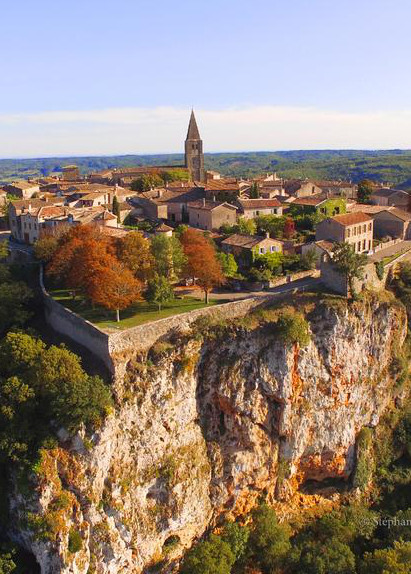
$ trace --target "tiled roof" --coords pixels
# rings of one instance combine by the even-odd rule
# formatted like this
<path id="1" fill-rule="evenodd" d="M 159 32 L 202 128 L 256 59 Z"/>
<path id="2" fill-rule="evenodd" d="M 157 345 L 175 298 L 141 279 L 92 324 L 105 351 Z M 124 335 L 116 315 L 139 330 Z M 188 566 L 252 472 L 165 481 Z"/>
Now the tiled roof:
<path id="1" fill-rule="evenodd" d="M 382 188 L 378 189 L 372 193 L 373 196 L 382 197 L 389 197 L 394 194 L 397 193 L 407 193 L 406 191 L 397 189 L 389 188 Z"/>
<path id="2" fill-rule="evenodd" d="M 240 185 L 236 180 L 231 180 L 229 181 L 222 179 L 218 180 L 210 180 L 204 185 L 205 191 L 239 191 Z"/>
<path id="3" fill-rule="evenodd" d="M 197 187 L 190 188 L 178 188 L 178 190 L 168 188 L 156 189 L 138 194 L 137 198 L 139 197 L 153 201 L 155 203 L 186 203 L 197 200 L 203 197 L 204 193 L 202 189 Z"/>
<path id="4" fill-rule="evenodd" d="M 276 240 L 264 237 L 258 236 L 252 236 L 240 234 L 235 234 L 230 236 L 221 242 L 222 244 L 251 249 L 263 241 L 269 240 L 275 242 Z"/>
<path id="5" fill-rule="evenodd" d="M 363 223 L 370 221 L 372 221 L 372 217 L 366 213 L 358 212 L 354 212 L 352 213 L 348 213 L 334 216 L 330 219 L 344 226 L 348 226 L 356 224 Z"/>
<path id="6" fill-rule="evenodd" d="M 300 198 L 296 198 L 292 203 L 292 205 L 300 205 L 305 206 L 303 205 L 312 206 L 316 206 L 322 203 L 327 200 L 326 196 L 322 194 L 320 195 L 318 194 L 314 196 Z"/>
<path id="7" fill-rule="evenodd" d="M 217 208 L 218 207 L 223 207 L 234 210 L 238 209 L 234 206 L 226 202 L 202 201 L 193 201 L 188 203 L 188 207 L 207 211 L 211 211 Z"/>
<path id="8" fill-rule="evenodd" d="M 8 184 L 5 184 L 5 186 L 10 186 L 15 187 L 15 188 L 24 190 L 25 189 L 29 189 L 34 187 L 38 187 L 38 183 L 34 182 L 30 182 L 25 180 L 17 180 L 19 181 L 14 181 Z"/>
<path id="9" fill-rule="evenodd" d="M 398 208 L 392 207 L 394 208 L 382 210 L 380 211 L 385 211 L 395 216 L 403 221 L 411 221 L 411 213 L 408 212 Z"/>
<path id="10" fill-rule="evenodd" d="M 281 207 L 282 204 L 275 198 L 271 199 L 259 199 L 240 199 L 239 202 L 244 209 L 262 208 L 267 207 L 267 208 L 272 207 Z"/>

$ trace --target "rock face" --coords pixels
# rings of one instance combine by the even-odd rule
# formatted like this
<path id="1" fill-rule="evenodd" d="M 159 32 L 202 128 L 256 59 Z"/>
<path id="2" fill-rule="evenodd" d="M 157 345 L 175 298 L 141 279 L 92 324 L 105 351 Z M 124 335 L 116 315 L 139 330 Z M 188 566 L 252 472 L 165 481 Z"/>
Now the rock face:
<path id="1" fill-rule="evenodd" d="M 330 479 L 347 481 L 354 467 L 356 435 L 363 426 L 375 426 L 395 391 L 389 367 L 395 350 L 401 347 L 406 334 L 406 316 L 399 306 L 374 301 L 346 306 L 340 301 L 338 305 L 324 304 L 306 310 L 312 337 L 307 347 L 282 343 L 268 312 L 261 323 L 245 326 L 247 322 L 209 329 L 206 337 L 200 328 L 174 342 L 160 341 L 146 353 L 129 354 L 117 368 L 126 375 L 115 382 L 119 406 L 92 440 L 79 436 L 44 454 L 34 478 L 35 486 L 30 496 L 20 494 L 17 481 L 11 509 L 21 522 L 15 534 L 36 556 L 43 574 L 95 572 L 99 574 L 140 573 L 148 566 L 164 560 L 163 572 L 196 538 L 222 518 L 247 512 L 262 494 L 285 511 L 304 485 Z M 72 544 L 75 538 L 81 538 L 80 549 Z"/>

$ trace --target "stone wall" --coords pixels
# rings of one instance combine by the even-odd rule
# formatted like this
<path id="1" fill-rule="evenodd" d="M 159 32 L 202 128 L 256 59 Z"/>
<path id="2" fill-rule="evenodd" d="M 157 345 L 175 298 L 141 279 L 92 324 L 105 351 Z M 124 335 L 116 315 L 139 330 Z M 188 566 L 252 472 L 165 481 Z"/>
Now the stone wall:
<path id="1" fill-rule="evenodd" d="M 114 371 L 113 363 L 109 353 L 109 335 L 101 330 L 72 311 L 68 309 L 53 299 L 47 292 L 44 286 L 43 277 L 43 271 L 41 268 L 40 273 L 40 286 L 43 298 L 45 317 L 46 323 L 52 327 L 57 332 L 69 338 L 87 349 L 104 363 L 112 374 Z"/>
<path id="2" fill-rule="evenodd" d="M 111 373 L 118 378 L 122 376 L 122 370 L 129 355 L 138 351 L 143 351 L 149 348 L 160 338 L 170 333 L 186 333 L 192 324 L 200 317 L 225 320 L 244 316 L 253 309 L 266 303 L 276 297 L 284 297 L 290 294 L 269 294 L 207 307 L 200 309 L 147 323 L 128 329 L 113 333 L 106 333 L 53 299 L 46 291 L 43 281 L 43 272 L 40 271 L 40 286 L 42 290 L 46 321 L 54 330 L 86 348 L 104 363 Z"/>

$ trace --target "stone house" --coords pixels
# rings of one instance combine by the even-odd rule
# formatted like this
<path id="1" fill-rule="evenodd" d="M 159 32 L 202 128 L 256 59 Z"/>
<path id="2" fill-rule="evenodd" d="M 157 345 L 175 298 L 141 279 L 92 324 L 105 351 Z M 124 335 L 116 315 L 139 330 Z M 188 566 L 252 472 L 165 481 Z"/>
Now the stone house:
<path id="1" fill-rule="evenodd" d="M 196 201 L 188 203 L 188 221 L 190 226 L 206 230 L 218 230 L 222 225 L 226 224 L 231 226 L 235 224 L 237 220 L 237 207 L 225 202 L 221 203 L 213 201 L 207 201 L 204 199 L 201 201 Z"/>
<path id="2" fill-rule="evenodd" d="M 328 197 L 323 194 L 318 196 L 297 198 L 290 203 L 290 213 L 298 215 L 303 214 L 316 214 L 323 215 L 330 217 L 346 213 L 346 199 L 339 197 Z"/>
<path id="3" fill-rule="evenodd" d="M 80 174 L 78 166 L 74 165 L 68 165 L 62 167 L 62 180 L 65 181 L 79 181 L 80 179 Z"/>
<path id="4" fill-rule="evenodd" d="M 374 191 L 371 195 L 370 200 L 372 204 L 382 206 L 391 206 L 400 208 L 407 209 L 409 201 L 409 193 L 405 191 L 396 189 L 386 188 L 381 188 Z"/>
<path id="5" fill-rule="evenodd" d="M 279 200 L 275 198 L 269 199 L 257 198 L 259 199 L 239 199 L 238 203 L 240 207 L 241 214 L 240 215 L 246 219 L 253 219 L 259 216 L 264 215 L 274 215 L 281 216 L 283 213 L 283 206 Z"/>
<path id="6" fill-rule="evenodd" d="M 250 267 L 254 260 L 255 256 L 271 253 L 282 253 L 283 249 L 283 245 L 282 242 L 271 238 L 267 235 L 265 237 L 257 236 L 252 236 L 240 234 L 233 234 L 221 242 L 221 248 L 223 252 L 233 254 L 241 267 L 243 268 Z"/>
<path id="7" fill-rule="evenodd" d="M 133 204 L 142 208 L 145 216 L 149 219 L 154 221 L 160 219 L 167 220 L 174 223 L 188 223 L 188 203 L 202 199 L 204 196 L 204 190 L 195 186 L 190 187 L 171 187 L 155 189 L 145 192 L 139 194 L 133 198 Z"/>
<path id="8" fill-rule="evenodd" d="M 290 195 L 298 198 L 321 194 L 322 190 L 314 181 L 308 180 L 304 180 L 292 179 L 290 180 L 286 180 L 284 184 L 284 188 L 287 195 Z"/>
<path id="9" fill-rule="evenodd" d="M 334 245 L 331 241 L 321 240 L 313 242 L 307 243 L 301 246 L 301 254 L 304 255 L 313 250 L 316 255 L 316 267 L 320 268 L 321 261 L 324 255 L 329 255 L 332 253 Z"/>
<path id="10" fill-rule="evenodd" d="M 316 240 L 324 240 L 334 242 L 346 242 L 353 246 L 355 253 L 363 253 L 372 250 L 373 244 L 373 221 L 371 216 L 367 214 L 358 212 L 348 213 L 327 218 L 318 224 L 316 230 Z"/>
<path id="11" fill-rule="evenodd" d="M 387 236 L 394 238 L 411 239 L 411 228 L 410 224 L 411 218 L 411 213 L 397 208 L 390 208 L 388 209 L 384 209 L 373 215 L 375 236 L 380 239 Z"/>
<path id="12" fill-rule="evenodd" d="M 40 190 L 39 184 L 31 181 L 21 180 L 4 185 L 2 189 L 8 194 L 23 199 L 29 199 L 33 197 L 33 195 L 38 194 Z"/>

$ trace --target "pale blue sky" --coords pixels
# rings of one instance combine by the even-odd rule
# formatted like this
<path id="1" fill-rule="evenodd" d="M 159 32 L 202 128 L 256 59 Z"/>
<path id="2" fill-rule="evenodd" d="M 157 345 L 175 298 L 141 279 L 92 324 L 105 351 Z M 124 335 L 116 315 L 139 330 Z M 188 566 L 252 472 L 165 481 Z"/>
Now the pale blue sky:
<path id="1" fill-rule="evenodd" d="M 6 1 L 1 2 L 0 157 L 75 154 L 132 153 L 179 151 L 191 104 L 195 107 L 207 150 L 318 148 L 331 147 L 411 147 L 411 0 L 287 0 L 253 0 L 164 1 L 119 0 L 110 3 L 93 0 L 73 0 L 69 3 L 46 0 Z"/>

